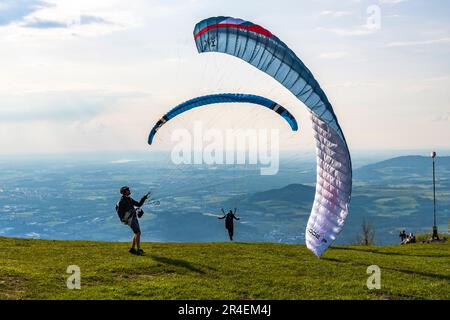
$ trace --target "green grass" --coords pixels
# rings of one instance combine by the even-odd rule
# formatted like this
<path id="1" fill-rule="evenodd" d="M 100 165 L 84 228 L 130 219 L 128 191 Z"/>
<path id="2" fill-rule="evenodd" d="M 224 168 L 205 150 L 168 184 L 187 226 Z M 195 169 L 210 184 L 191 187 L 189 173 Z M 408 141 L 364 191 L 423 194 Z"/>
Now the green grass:
<path id="1" fill-rule="evenodd" d="M 142 246 L 147 252 L 145 256 L 134 256 L 127 252 L 128 244 L 84 241 L 59 241 L 0 238 L 0 298 L 5 299 L 450 299 L 450 244 L 423 244 L 387 246 L 332 246 L 321 259 L 317 258 L 302 245 L 291 245 L 260 243 L 146 243 Z M 81 269 L 81 290 L 70 290 L 66 288 L 67 270 L 68 265 L 78 265 Z M 366 270 L 369 265 L 378 265 L 381 269 L 381 290 L 369 290 L 366 286 L 367 277 Z"/>
<path id="2" fill-rule="evenodd" d="M 417 234 L 416 237 L 416 241 L 419 242 L 426 241 L 432 238 L 432 233 L 426 233 L 422 234 Z M 448 234 L 438 233 L 439 239 L 445 241 L 443 240 L 448 241 L 449 236 Z"/>

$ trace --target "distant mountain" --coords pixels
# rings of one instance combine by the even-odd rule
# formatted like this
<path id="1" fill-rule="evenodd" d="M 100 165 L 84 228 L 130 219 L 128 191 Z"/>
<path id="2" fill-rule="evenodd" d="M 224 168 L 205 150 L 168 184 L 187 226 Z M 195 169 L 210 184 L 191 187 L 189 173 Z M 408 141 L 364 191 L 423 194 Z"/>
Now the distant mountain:
<path id="1" fill-rule="evenodd" d="M 294 204 L 301 204 L 305 201 L 309 201 L 313 200 L 314 195 L 315 187 L 308 186 L 300 184 L 291 184 L 282 188 L 265 191 L 256 193 L 248 197 L 248 201 L 265 201 L 270 200 L 283 201 L 287 201 Z"/>
<path id="2" fill-rule="evenodd" d="M 403 156 L 394 158 L 364 166 L 354 170 L 354 178 L 365 182 L 372 181 L 372 182 L 376 181 L 397 180 L 402 179 L 403 181 L 420 180 L 424 181 L 424 179 L 431 181 L 432 175 L 432 161 L 431 157 L 417 156 L 411 155 L 413 156 Z M 438 157 L 436 160 L 436 172 L 437 178 L 443 181 L 447 181 L 447 178 L 450 174 L 450 157 Z"/>
<path id="3" fill-rule="evenodd" d="M 276 189 L 271 189 L 266 191 L 258 192 L 244 196 L 235 197 L 225 202 L 225 207 L 233 207 L 237 206 L 242 210 L 260 212 L 277 212 L 277 215 L 294 214 L 305 214 L 309 212 L 310 206 L 314 199 L 315 187 L 299 184 L 290 184 L 284 187 Z"/>
<path id="4" fill-rule="evenodd" d="M 431 164 L 433 158 L 424 156 L 414 155 L 410 155 L 406 156 L 401 156 L 381 161 L 371 164 L 367 165 L 361 168 L 371 168 L 391 166 L 412 167 L 422 167 Z M 450 157 L 446 156 L 442 157 L 437 157 L 436 160 L 437 162 L 450 164 Z"/>

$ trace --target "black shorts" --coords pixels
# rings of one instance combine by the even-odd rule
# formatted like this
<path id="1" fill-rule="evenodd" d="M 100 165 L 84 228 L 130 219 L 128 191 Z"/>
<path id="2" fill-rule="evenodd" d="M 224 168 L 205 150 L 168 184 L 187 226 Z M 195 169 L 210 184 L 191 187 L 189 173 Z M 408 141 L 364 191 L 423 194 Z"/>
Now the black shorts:
<path id="1" fill-rule="evenodd" d="M 131 219 L 130 227 L 132 230 L 134 234 L 140 233 L 141 232 L 137 216 L 135 213 Z"/>

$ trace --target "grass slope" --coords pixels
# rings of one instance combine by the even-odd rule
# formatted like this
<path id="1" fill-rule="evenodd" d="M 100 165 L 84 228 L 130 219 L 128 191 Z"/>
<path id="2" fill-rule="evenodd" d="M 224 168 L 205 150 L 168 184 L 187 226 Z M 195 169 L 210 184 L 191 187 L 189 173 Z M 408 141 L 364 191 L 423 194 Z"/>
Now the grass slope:
<path id="1" fill-rule="evenodd" d="M 450 299 L 450 244 L 420 244 L 400 246 L 367 247 L 357 246 L 334 246 L 327 251 L 322 259 L 318 259 L 302 245 L 291 245 L 260 243 L 147 243 L 143 245 L 147 252 L 146 256 L 134 256 L 127 253 L 128 244 L 84 241 L 59 241 L 0 238 L 0 298 L 5 299 Z M 374 263 L 381 268 L 381 290 L 368 290 L 366 286 L 367 277 L 366 268 Z M 81 290 L 67 290 L 66 285 L 68 265 L 78 265 L 81 269 Z"/>

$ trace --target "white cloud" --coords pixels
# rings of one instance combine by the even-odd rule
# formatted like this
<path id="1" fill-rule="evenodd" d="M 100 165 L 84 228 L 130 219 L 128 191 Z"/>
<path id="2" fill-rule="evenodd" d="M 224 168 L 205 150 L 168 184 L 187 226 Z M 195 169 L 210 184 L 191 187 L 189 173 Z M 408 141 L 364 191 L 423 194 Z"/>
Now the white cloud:
<path id="1" fill-rule="evenodd" d="M 321 30 L 327 31 L 343 37 L 360 36 L 364 36 L 374 34 L 377 30 L 369 28 L 365 25 L 361 25 L 363 26 L 359 26 L 352 28 L 318 28 Z"/>
<path id="2" fill-rule="evenodd" d="M 449 112 L 433 117 L 432 121 L 435 122 L 449 122 L 450 124 L 450 112 Z"/>
<path id="3" fill-rule="evenodd" d="M 319 55 L 320 60 L 321 59 L 330 60 L 335 60 L 349 57 L 351 55 L 347 52 L 343 51 L 338 51 L 336 52 L 326 52 Z"/>
<path id="4" fill-rule="evenodd" d="M 386 84 L 382 82 L 366 81 L 349 81 L 345 82 L 332 84 L 326 84 L 322 86 L 325 88 L 375 88 L 381 89 L 386 87 Z"/>
<path id="5" fill-rule="evenodd" d="M 387 44 L 388 47 L 397 47 L 416 46 L 428 45 L 437 44 L 445 44 L 450 43 L 450 37 L 445 37 L 447 38 L 432 39 L 428 40 L 416 41 L 393 42 Z"/>
<path id="6" fill-rule="evenodd" d="M 442 75 L 444 76 L 440 76 L 429 78 L 424 79 L 424 81 L 429 82 L 437 82 L 448 81 L 450 78 L 450 76 L 446 75 Z"/>
<path id="7" fill-rule="evenodd" d="M 86 122 L 80 121 L 76 121 L 74 122 L 70 125 L 74 130 L 87 135 L 94 133 L 101 133 L 105 131 L 106 127 L 104 123 L 97 119 L 92 119 Z"/>
<path id="8" fill-rule="evenodd" d="M 321 16 L 325 16 L 330 17 L 337 18 L 345 16 L 352 15 L 353 13 L 349 11 L 339 11 L 329 10 L 325 10 L 320 13 Z"/>
<path id="9" fill-rule="evenodd" d="M 114 160 L 109 163 L 116 164 L 124 164 L 132 162 L 139 162 L 140 160 L 124 159 L 120 159 L 118 160 Z"/>
<path id="10" fill-rule="evenodd" d="M 406 0 L 380 0 L 378 1 L 382 4 L 397 4 L 408 1 Z"/>
<path id="11" fill-rule="evenodd" d="M 47 1 L 45 6 L 38 7 L 24 15 L 11 24 L 8 32 L 11 36 L 27 37 L 42 37 L 59 38 L 66 36 L 95 36 L 102 35 L 140 25 L 143 22 L 138 17 L 120 3 L 115 1 L 106 2 L 101 0 L 95 2 L 83 0 L 77 1 L 60 0 L 56 1 Z"/>

